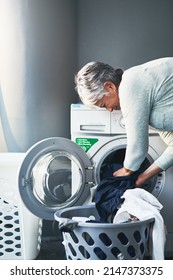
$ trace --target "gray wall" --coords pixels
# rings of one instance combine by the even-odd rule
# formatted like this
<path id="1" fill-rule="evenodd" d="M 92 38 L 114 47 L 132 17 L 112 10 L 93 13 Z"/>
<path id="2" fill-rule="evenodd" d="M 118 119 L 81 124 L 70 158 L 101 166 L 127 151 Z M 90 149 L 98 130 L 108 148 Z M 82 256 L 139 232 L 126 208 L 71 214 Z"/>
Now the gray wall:
<path id="1" fill-rule="evenodd" d="M 77 95 L 74 90 L 73 78 L 77 60 L 76 45 L 76 1 L 66 0 L 0 0 L 0 118 L 0 151 L 6 151 L 15 152 L 26 151 L 31 145 L 40 140 L 47 137 L 56 136 L 70 137 L 69 125 L 70 115 L 70 104 L 77 99 Z"/>
<path id="2" fill-rule="evenodd" d="M 172 35 L 173 19 L 172 13 L 173 9 L 173 0 L 89 0 L 79 0 L 78 3 L 79 18 L 78 19 L 78 66 L 79 68 L 88 61 L 97 60 L 108 63 L 115 67 L 120 67 L 127 68 L 146 61 L 160 57 L 167 56 L 173 56 L 173 37 Z"/>
<path id="3" fill-rule="evenodd" d="M 173 38 L 172 34 L 173 18 L 173 0 L 42 0 L 0 0 L 0 152 L 5 151 L 15 152 L 27 150 L 31 145 L 44 138 L 54 136 L 70 137 L 70 104 L 78 101 L 74 88 L 74 73 L 87 62 L 93 60 L 99 60 L 110 64 L 115 67 L 127 68 L 139 63 L 164 56 L 173 56 Z"/>

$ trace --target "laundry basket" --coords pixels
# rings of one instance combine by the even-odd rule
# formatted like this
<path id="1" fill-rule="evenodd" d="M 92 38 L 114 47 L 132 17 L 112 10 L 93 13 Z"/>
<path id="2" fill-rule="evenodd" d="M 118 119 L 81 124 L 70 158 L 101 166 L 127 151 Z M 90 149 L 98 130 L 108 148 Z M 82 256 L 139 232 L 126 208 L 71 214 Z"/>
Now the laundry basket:
<path id="1" fill-rule="evenodd" d="M 17 176 L 18 168 L 20 163 L 24 156 L 23 154 L 17 153 L 0 153 L 0 260 L 16 260 L 31 259 L 35 259 L 39 253 L 41 244 L 42 224 L 42 220 L 30 213 L 28 209 L 24 205 L 21 200 L 18 189 Z"/>
<path id="2" fill-rule="evenodd" d="M 66 253 L 66 258 L 70 260 L 118 260 L 125 260 L 144 259 L 147 249 L 150 229 L 154 222 L 154 218 L 143 221 L 128 222 L 119 224 L 105 223 L 97 223 L 99 217 L 96 209 L 93 204 L 86 206 L 82 206 L 67 208 L 55 213 L 55 219 L 59 222 L 59 226 L 63 233 L 64 244 Z M 71 217 L 89 217 L 92 222 L 77 222 Z"/>

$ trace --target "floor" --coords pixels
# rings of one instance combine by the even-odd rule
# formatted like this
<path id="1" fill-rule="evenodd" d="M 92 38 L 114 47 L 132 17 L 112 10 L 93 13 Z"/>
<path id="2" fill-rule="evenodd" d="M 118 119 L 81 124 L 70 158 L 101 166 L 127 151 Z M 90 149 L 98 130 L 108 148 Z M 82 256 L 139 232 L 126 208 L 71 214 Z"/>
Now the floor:
<path id="1" fill-rule="evenodd" d="M 43 240 L 42 243 L 40 252 L 37 258 L 37 260 L 64 260 L 66 259 L 63 245 L 62 245 L 61 241 L 49 240 Z"/>
<path id="2" fill-rule="evenodd" d="M 37 260 L 64 260 L 66 259 L 65 254 L 64 247 L 62 243 L 63 240 L 62 235 L 58 228 L 58 226 L 56 222 L 44 221 L 43 224 L 43 229 L 41 247 L 40 252 L 37 258 Z"/>

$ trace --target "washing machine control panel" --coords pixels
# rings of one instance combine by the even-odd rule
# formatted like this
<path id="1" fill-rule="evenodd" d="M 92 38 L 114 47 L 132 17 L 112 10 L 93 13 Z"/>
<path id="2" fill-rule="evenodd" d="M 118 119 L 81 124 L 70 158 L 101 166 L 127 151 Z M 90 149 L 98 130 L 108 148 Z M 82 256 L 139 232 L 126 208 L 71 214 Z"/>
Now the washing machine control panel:
<path id="1" fill-rule="evenodd" d="M 120 110 L 115 110 L 111 113 L 110 114 L 110 120 L 111 132 L 112 134 L 117 133 L 117 134 L 119 133 L 124 134 L 125 132 L 125 124 L 124 119 Z"/>
<path id="2" fill-rule="evenodd" d="M 104 108 L 91 108 L 82 104 L 72 104 L 71 107 L 71 133 L 95 134 L 125 134 L 125 126 L 121 111 L 119 110 L 115 110 L 112 112 L 110 112 Z"/>

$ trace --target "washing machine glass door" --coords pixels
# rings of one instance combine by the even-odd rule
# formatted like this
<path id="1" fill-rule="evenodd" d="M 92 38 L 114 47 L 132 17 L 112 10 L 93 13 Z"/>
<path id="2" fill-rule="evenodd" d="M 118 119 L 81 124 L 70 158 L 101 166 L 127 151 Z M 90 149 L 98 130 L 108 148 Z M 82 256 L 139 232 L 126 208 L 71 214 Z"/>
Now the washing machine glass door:
<path id="1" fill-rule="evenodd" d="M 90 192 L 90 188 L 93 176 L 92 173 L 92 167 L 89 159 L 84 151 L 76 144 L 70 140 L 63 138 L 58 137 L 54 138 L 49 138 L 39 142 L 30 148 L 23 161 L 19 171 L 19 189 L 22 200 L 28 209 L 35 215 L 44 219 L 50 220 L 54 219 L 54 212 L 66 207 L 83 204 Z"/>

